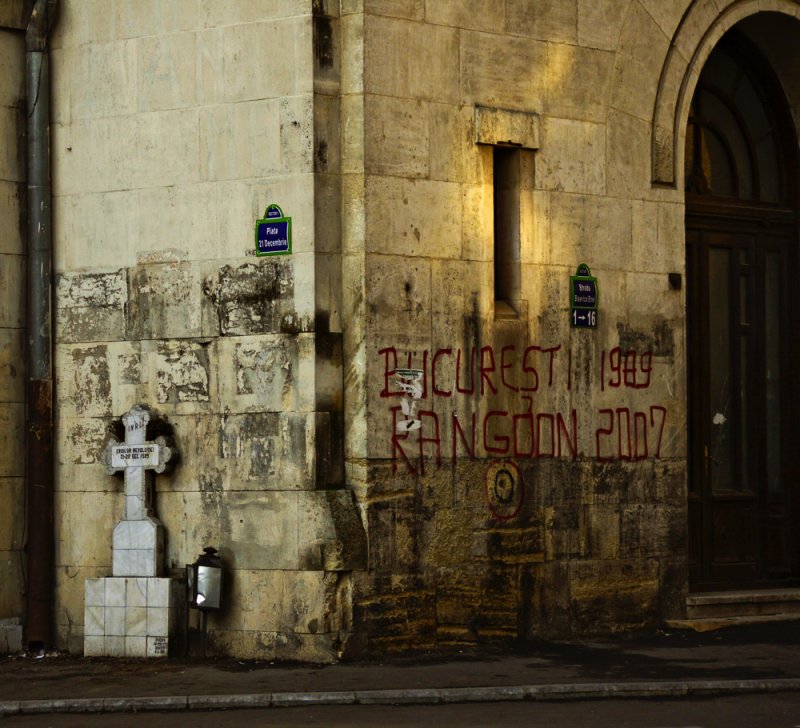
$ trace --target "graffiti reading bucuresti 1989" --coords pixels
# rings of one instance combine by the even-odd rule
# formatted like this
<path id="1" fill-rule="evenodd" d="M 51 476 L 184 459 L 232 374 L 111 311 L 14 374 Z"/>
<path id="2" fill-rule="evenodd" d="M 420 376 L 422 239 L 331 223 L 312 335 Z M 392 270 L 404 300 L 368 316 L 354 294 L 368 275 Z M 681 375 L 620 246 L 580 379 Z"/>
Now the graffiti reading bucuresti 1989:
<path id="1" fill-rule="evenodd" d="M 489 346 L 467 350 L 447 348 L 401 355 L 394 346 L 379 350 L 385 364 L 381 397 L 399 402 L 389 406 L 393 470 L 403 463 L 410 474 L 426 474 L 426 462 L 433 460 L 438 468 L 446 460 L 511 457 L 516 459 L 565 457 L 577 460 L 579 453 L 603 462 L 614 460 L 631 461 L 660 458 L 667 411 L 662 405 L 649 405 L 633 410 L 626 406 L 598 409 L 592 417 L 593 427 L 584 446 L 579 438 L 580 422 L 578 411 L 539 411 L 534 403 L 535 394 L 561 387 L 572 390 L 572 352 L 561 347 L 527 346 L 523 351 L 510 344 L 499 349 Z M 647 390 L 651 385 L 653 352 L 622 351 L 619 347 L 600 353 L 599 384 L 601 391 L 625 389 Z M 473 400 L 503 395 L 503 401 L 509 401 L 508 392 L 519 404 L 519 410 L 493 409 L 480 413 L 436 412 L 434 402 L 463 396 Z M 449 437 L 442 437 L 442 428 L 449 424 Z M 454 371 L 446 383 L 445 370 Z"/>

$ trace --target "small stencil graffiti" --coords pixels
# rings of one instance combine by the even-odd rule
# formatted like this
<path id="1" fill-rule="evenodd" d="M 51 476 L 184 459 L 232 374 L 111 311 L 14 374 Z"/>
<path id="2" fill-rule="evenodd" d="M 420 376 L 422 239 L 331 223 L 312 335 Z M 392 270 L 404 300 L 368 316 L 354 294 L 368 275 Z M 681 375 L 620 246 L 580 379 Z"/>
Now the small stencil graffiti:
<path id="1" fill-rule="evenodd" d="M 397 369 L 396 374 L 398 389 L 405 395 L 401 401 L 401 410 L 404 418 L 396 421 L 396 431 L 399 435 L 421 429 L 421 421 L 417 416 L 417 408 L 418 402 L 422 395 L 422 383 L 423 371 L 418 369 Z"/>
<path id="2" fill-rule="evenodd" d="M 497 519 L 507 520 L 515 517 L 521 509 L 524 497 L 524 482 L 518 466 L 512 460 L 496 460 L 491 463 L 486 472 L 485 481 L 485 486 L 488 508 Z"/>

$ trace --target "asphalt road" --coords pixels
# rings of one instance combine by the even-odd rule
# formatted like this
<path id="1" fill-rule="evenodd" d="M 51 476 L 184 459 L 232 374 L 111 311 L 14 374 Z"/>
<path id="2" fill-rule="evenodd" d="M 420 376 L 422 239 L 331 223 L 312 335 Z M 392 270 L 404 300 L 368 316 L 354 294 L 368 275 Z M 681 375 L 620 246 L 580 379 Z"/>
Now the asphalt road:
<path id="1" fill-rule="evenodd" d="M 409 727 L 464 728 L 487 726 L 503 728 L 668 728 L 800 728 L 800 693 L 779 693 L 702 699 L 585 701 L 558 703 L 522 702 L 436 706 L 330 706 L 315 708 L 277 708 L 258 710 L 121 714 L 19 716 L 0 718 L 0 728 L 112 728 L 139 726 L 154 728 L 189 726 L 193 728 L 214 728 L 272 726 L 322 726 L 329 728 L 376 726 L 383 728 Z"/>

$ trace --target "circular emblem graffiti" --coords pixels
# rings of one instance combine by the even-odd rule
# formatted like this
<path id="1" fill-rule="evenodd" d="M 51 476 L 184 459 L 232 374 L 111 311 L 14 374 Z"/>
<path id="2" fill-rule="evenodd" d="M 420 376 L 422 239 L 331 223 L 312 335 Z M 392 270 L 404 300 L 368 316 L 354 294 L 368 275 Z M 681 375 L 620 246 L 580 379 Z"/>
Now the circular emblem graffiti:
<path id="1" fill-rule="evenodd" d="M 485 488 L 488 506 L 493 515 L 497 518 L 505 520 L 515 517 L 518 513 L 522 505 L 524 497 L 524 483 L 519 467 L 511 460 L 498 460 L 492 462 L 487 469 L 485 480 Z"/>

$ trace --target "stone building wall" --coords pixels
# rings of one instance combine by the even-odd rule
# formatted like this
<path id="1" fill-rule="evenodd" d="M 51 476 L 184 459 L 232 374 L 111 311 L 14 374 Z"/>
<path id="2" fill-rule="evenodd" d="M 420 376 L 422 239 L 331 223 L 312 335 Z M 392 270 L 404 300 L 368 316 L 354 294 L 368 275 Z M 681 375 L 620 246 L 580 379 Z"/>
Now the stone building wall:
<path id="1" fill-rule="evenodd" d="M 371 649 L 388 651 L 460 645 L 478 640 L 635 628 L 679 613 L 686 583 L 684 302 L 682 290 L 669 286 L 669 273 L 684 274 L 683 193 L 651 185 L 650 129 L 659 77 L 672 33 L 686 2 L 443 2 L 349 2 L 343 59 L 363 59 L 363 127 L 354 126 L 363 140 L 363 222 L 353 255 L 365 277 L 366 304 L 354 293 L 351 318 L 361 327 L 350 339 L 366 366 L 348 385 L 348 474 L 367 522 L 370 569 L 358 577 L 354 617 Z M 496 316 L 494 296 L 493 145 L 477 142 L 476 107 L 482 107 L 511 129 L 520 111 L 537 139 L 497 138 L 521 143 L 519 299 L 513 302 L 517 315 Z M 582 262 L 599 281 L 599 322 L 595 331 L 570 327 L 569 282 Z M 415 418 L 396 371 L 402 368 L 423 370 Z M 514 476 L 515 465 L 520 474 L 497 490 L 496 477 L 504 467 Z M 418 429 L 402 430 L 408 420 L 418 419 Z"/>
<path id="2" fill-rule="evenodd" d="M 178 576 L 207 544 L 218 547 L 229 570 L 226 610 L 210 619 L 210 650 L 244 657 L 331 660 L 342 654 L 458 647 L 487 640 L 633 629 L 681 614 L 687 587 L 685 266 L 681 147 L 694 83 L 712 47 L 730 26 L 762 10 L 800 16 L 792 0 L 327 0 L 62 1 L 52 45 L 57 459 L 56 466 L 56 622 L 59 647 L 81 652 L 84 579 L 111 573 L 111 531 L 122 512 L 122 480 L 106 474 L 99 457 L 126 409 L 149 404 L 180 454 L 175 470 L 156 478 L 156 508 L 166 530 L 167 572 Z M 5 302 L 0 315 L 0 441 L 0 620 L 21 614 L 22 360 L 21 106 L 25 39 L 0 15 L 0 277 Z M 275 202 L 294 220 L 291 256 L 256 257 L 253 224 Z M 588 264 L 600 287 L 596 329 L 571 327 L 569 277 Z M 495 300 L 495 218 L 519 228 L 505 262 L 512 286 Z M 787 35 L 767 49 L 797 110 L 796 43 Z M 512 159 L 514 204 L 496 207 L 495 159 Z M 745 28 L 756 39 L 776 38 L 774 18 L 760 18 Z M 21 0 L 2 6 L 23 15 Z"/>
<path id="3" fill-rule="evenodd" d="M 24 593 L 24 564 L 22 551 L 24 536 L 24 376 L 25 307 L 24 300 L 25 252 L 24 238 L 25 160 L 25 45 L 22 2 L 10 2 L 0 7 L 0 651 L 19 649 Z"/>
<path id="4" fill-rule="evenodd" d="M 320 265 L 326 277 L 318 292 L 316 250 L 319 231 L 315 171 L 315 105 L 325 103 L 326 85 L 315 95 L 314 25 L 311 2 L 142 3 L 136 0 L 113 3 L 110 13 L 82 0 L 64 0 L 53 45 L 54 104 L 57 421 L 57 625 L 60 645 L 80 651 L 84 579 L 111 573 L 111 530 L 122 513 L 122 480 L 106 475 L 99 457 L 117 418 L 136 402 L 151 405 L 171 435 L 181 459 L 173 474 L 156 477 L 156 510 L 166 529 L 166 570 L 176 576 L 207 544 L 219 548 L 230 574 L 225 612 L 209 621 L 211 650 L 243 656 L 331 660 L 348 634 L 348 573 L 363 547 L 355 506 L 342 486 L 340 339 L 335 318 L 336 264 Z M 255 257 L 254 226 L 271 202 L 294 220 L 291 256 Z M 339 236 L 327 235 L 324 253 L 335 257 Z M 327 63 L 328 86 L 337 79 Z"/>

